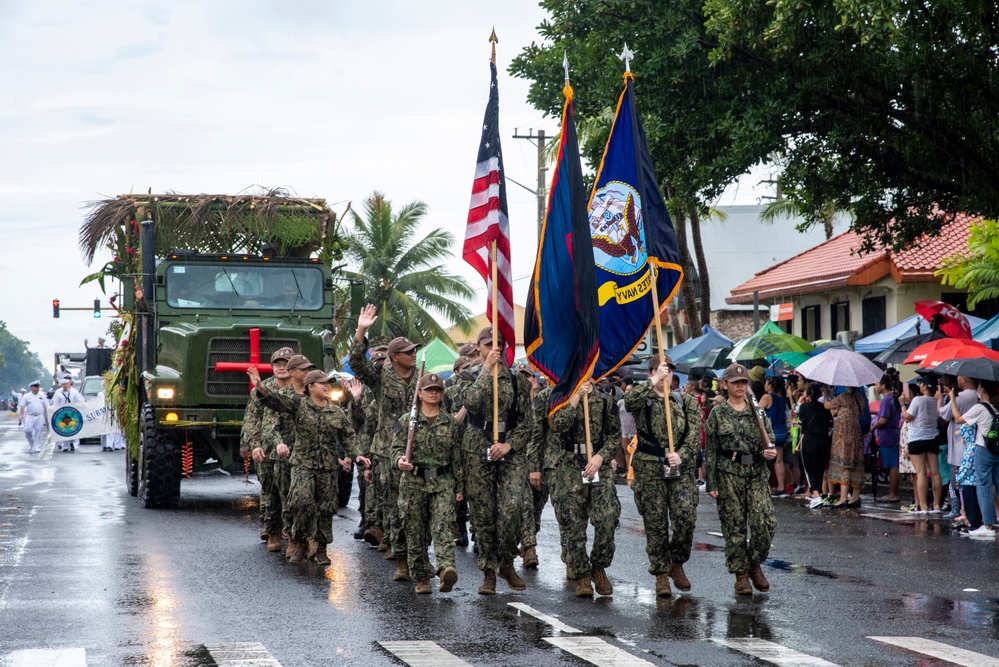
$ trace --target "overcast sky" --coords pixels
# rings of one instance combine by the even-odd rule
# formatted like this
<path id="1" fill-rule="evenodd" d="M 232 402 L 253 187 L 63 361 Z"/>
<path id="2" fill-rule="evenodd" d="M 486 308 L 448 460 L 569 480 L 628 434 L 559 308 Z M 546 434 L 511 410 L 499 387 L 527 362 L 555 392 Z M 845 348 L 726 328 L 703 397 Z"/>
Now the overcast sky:
<path id="1" fill-rule="evenodd" d="M 146 1 L 58 2 L 54 0 L 0 0 L 0 235 L 3 295 L 0 318 L 51 367 L 54 351 L 82 351 L 85 337 L 93 343 L 107 330 L 108 316 L 96 321 L 89 312 L 65 312 L 54 321 L 50 301 L 59 297 L 63 307 L 89 307 L 101 294 L 96 284 L 79 287 L 80 280 L 110 258 L 102 257 L 87 268 L 76 245 L 85 202 L 130 192 L 235 193 L 254 185 L 289 188 L 301 196 L 324 196 L 336 211 L 351 200 L 356 207 L 375 188 L 399 205 L 421 198 L 429 205 L 427 228 L 442 227 L 453 233 L 460 248 L 488 86 L 488 36 L 494 24 L 499 37 L 498 58 L 503 147 L 508 176 L 528 185 L 536 182 L 536 149 L 528 141 L 512 139 L 514 128 L 557 131 L 558 119 L 546 118 L 526 104 L 527 83 L 505 74 L 510 60 L 533 39 L 544 15 L 535 0 L 476 3 L 462 0 L 357 2 L 337 0 Z M 523 304 L 536 242 L 536 199 L 516 185 L 508 184 L 516 301 Z M 486 308 L 481 280 L 460 260 L 450 264 L 480 288 L 473 312 Z M 719 204 L 756 203 L 758 194 L 746 184 Z"/>

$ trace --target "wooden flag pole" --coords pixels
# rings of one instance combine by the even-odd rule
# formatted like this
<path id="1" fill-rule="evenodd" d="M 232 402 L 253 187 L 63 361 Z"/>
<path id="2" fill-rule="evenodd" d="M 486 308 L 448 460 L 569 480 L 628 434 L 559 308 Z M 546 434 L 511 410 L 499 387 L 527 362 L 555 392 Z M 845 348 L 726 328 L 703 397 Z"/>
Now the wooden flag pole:
<path id="1" fill-rule="evenodd" d="M 495 350 L 498 346 L 498 292 L 497 241 L 493 240 L 491 248 L 492 322 L 492 346 Z M 498 444 L 499 438 L 498 376 L 500 364 L 498 363 L 492 368 L 493 400 L 493 443 Z"/>
<path id="2" fill-rule="evenodd" d="M 593 456 L 593 450 L 591 437 L 588 395 L 582 395 L 585 427 L 586 465 L 588 465 Z"/>
<path id="3" fill-rule="evenodd" d="M 651 288 L 654 305 L 654 313 L 658 347 L 661 355 L 665 349 L 660 318 L 660 304 L 657 291 L 657 286 L 658 268 L 650 262 L 650 268 Z M 671 392 L 671 387 L 664 386 L 665 414 L 667 427 L 668 445 L 668 450 L 670 454 L 674 454 L 673 434 L 671 412 L 669 402 L 669 396 Z"/>

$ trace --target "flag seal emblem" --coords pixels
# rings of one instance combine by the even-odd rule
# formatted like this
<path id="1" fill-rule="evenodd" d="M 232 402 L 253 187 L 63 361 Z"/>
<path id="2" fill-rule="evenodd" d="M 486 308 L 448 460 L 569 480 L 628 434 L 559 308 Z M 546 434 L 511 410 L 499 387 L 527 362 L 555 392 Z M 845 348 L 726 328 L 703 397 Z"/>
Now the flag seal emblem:
<path id="1" fill-rule="evenodd" d="M 84 423 L 84 419 L 82 413 L 76 408 L 70 405 L 62 406 L 53 413 L 50 425 L 54 432 L 63 437 L 72 437 L 82 430 Z"/>
<path id="2" fill-rule="evenodd" d="M 625 276 L 633 275 L 645 267 L 648 258 L 643 221 L 641 195 L 632 185 L 618 181 L 610 181 L 594 194 L 590 203 L 589 216 L 595 264 L 609 273 Z"/>

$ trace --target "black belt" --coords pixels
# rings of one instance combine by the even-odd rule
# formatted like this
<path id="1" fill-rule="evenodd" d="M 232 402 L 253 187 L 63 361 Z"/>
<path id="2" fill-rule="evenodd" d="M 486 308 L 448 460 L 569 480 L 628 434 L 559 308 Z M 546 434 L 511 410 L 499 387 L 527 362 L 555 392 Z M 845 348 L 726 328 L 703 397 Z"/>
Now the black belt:
<path id="1" fill-rule="evenodd" d="M 471 415 L 468 415 L 468 425 L 474 428 L 489 432 L 491 434 L 493 426 L 493 421 L 482 420 L 478 419 Z M 501 421 L 498 425 L 498 442 L 506 442 L 506 421 Z"/>
<path id="2" fill-rule="evenodd" d="M 428 481 L 447 474 L 450 474 L 452 470 L 450 465 L 444 465 L 446 466 L 435 468 L 425 468 L 418 466 L 414 466 L 413 470 L 411 471 L 413 475 Z"/>
<path id="3" fill-rule="evenodd" d="M 738 452 L 730 450 L 725 450 L 723 449 L 719 451 L 719 457 L 744 465 L 751 465 L 762 460 L 762 456 L 755 453 L 750 453 Z"/>
<path id="4" fill-rule="evenodd" d="M 637 445 L 637 451 L 642 453 L 664 459 L 667 453 L 665 447 L 656 446 L 643 441 L 640 439 Z"/>

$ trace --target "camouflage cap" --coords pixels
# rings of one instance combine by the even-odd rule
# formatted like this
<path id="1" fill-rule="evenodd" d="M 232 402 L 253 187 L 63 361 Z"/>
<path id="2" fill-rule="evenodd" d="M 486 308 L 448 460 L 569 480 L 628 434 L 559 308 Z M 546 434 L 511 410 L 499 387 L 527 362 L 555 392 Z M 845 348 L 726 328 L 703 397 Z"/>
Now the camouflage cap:
<path id="1" fill-rule="evenodd" d="M 453 371 L 457 373 L 471 365 L 471 359 L 467 356 L 462 355 L 458 357 L 454 362 L 453 367 Z"/>
<path id="2" fill-rule="evenodd" d="M 748 371 L 747 377 L 752 381 L 758 382 L 762 382 L 766 376 L 766 368 L 762 366 L 757 365 Z"/>
<path id="3" fill-rule="evenodd" d="M 294 350 L 289 347 L 283 347 L 273 352 L 270 358 L 272 364 L 279 360 L 289 361 L 295 354 Z"/>
<path id="4" fill-rule="evenodd" d="M 408 352 L 418 348 L 418 344 L 414 343 L 406 337 L 396 337 L 388 344 L 388 353 L 389 357 L 394 354 Z"/>
<path id="5" fill-rule="evenodd" d="M 742 382 L 740 381 L 750 382 L 750 377 L 749 372 L 744 365 L 737 363 L 733 363 L 727 367 L 722 379 L 726 382 Z"/>
<path id="6" fill-rule="evenodd" d="M 419 389 L 422 390 L 433 388 L 437 388 L 443 391 L 444 385 L 443 381 L 438 374 L 434 373 L 426 374 L 421 378 L 419 385 Z"/>
<path id="7" fill-rule="evenodd" d="M 387 350 L 390 342 L 389 338 L 385 336 L 374 336 L 369 339 L 369 349 L 374 350 Z"/>
<path id="8" fill-rule="evenodd" d="M 302 369 L 315 368 L 316 366 L 303 355 L 294 355 L 289 359 L 287 368 L 290 370 L 297 370 Z"/>
<path id="9" fill-rule="evenodd" d="M 469 357 L 476 353 L 477 348 L 475 344 L 470 342 L 464 344 L 460 347 L 458 351 L 460 356 Z"/>
<path id="10" fill-rule="evenodd" d="M 370 359 L 372 363 L 376 363 L 380 361 L 383 361 L 388 358 L 388 354 L 387 350 L 383 349 L 371 350 Z"/>
<path id="11" fill-rule="evenodd" d="M 478 333 L 476 340 L 477 344 L 490 344 L 491 346 L 493 335 L 493 329 L 491 326 L 487 326 Z M 505 342 L 501 333 L 497 331 L 497 342 L 501 347 Z"/>
<path id="12" fill-rule="evenodd" d="M 319 370 L 312 370 L 305 375 L 304 383 L 306 386 L 314 383 L 331 383 L 332 379 L 323 371 Z"/>

